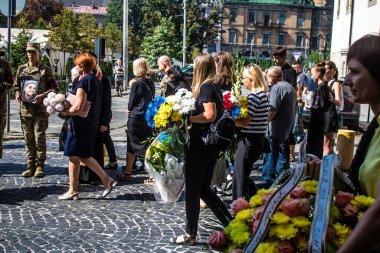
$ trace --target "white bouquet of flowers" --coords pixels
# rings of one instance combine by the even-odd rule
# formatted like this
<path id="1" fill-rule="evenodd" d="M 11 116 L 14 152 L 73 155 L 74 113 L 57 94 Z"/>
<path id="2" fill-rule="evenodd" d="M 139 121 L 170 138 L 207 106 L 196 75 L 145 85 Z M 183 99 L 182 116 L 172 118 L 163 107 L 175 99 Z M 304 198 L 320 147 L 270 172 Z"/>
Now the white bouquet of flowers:
<path id="1" fill-rule="evenodd" d="M 49 92 L 47 96 L 43 101 L 44 106 L 46 106 L 46 111 L 51 115 L 55 113 L 56 111 L 61 112 L 63 112 L 64 111 L 66 107 L 65 100 L 65 95 L 60 93 L 56 94 L 55 92 Z"/>

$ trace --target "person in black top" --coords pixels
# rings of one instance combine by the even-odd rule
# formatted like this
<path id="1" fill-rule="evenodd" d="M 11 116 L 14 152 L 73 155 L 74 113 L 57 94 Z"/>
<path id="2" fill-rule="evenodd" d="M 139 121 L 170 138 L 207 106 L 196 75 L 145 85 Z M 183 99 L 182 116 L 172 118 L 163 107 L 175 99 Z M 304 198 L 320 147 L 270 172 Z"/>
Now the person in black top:
<path id="1" fill-rule="evenodd" d="M 325 114 L 329 109 L 333 105 L 331 101 L 330 92 L 327 81 L 324 81 L 324 76 L 326 71 L 324 63 L 320 63 L 315 65 L 312 69 L 312 77 L 314 81 L 318 83 L 318 87 L 313 98 L 312 107 L 311 105 L 310 124 L 307 137 L 306 153 L 313 154 L 321 159 L 323 155 L 323 148 L 325 121 Z"/>
<path id="2" fill-rule="evenodd" d="M 154 101 L 155 91 L 155 86 L 152 80 L 148 78 L 149 66 L 147 60 L 143 58 L 138 58 L 133 63 L 133 73 L 136 77 L 130 81 L 129 85 L 131 89 L 128 106 L 127 138 L 127 145 L 126 164 L 125 169 L 122 173 L 118 175 L 118 179 L 122 181 L 133 181 L 133 178 L 131 174 L 133 165 L 136 158 L 136 156 L 145 157 L 145 153 L 149 145 L 147 142 L 141 143 L 154 135 L 153 132 L 146 122 L 145 117 L 146 112 L 149 102 Z"/>
<path id="3" fill-rule="evenodd" d="M 187 81 L 184 77 L 184 75 L 179 66 L 175 65 L 167 71 L 166 74 L 169 78 L 169 80 L 167 83 L 166 92 L 165 90 L 164 96 L 167 97 L 171 95 L 174 95 L 179 89 L 183 88 L 189 91 L 191 91 L 191 87 Z"/>
<path id="4" fill-rule="evenodd" d="M 297 89 L 297 74 L 295 70 L 286 61 L 286 57 L 287 51 L 286 47 L 278 46 L 273 50 L 273 54 L 274 60 L 276 65 L 280 67 L 283 72 L 283 81 L 285 81 L 291 84 L 296 91 Z M 293 132 L 290 132 L 289 136 L 285 143 L 284 147 L 285 157 L 288 162 L 293 161 L 294 163 L 295 159 L 294 152 L 296 141 Z"/>
<path id="5" fill-rule="evenodd" d="M 184 244 L 195 245 L 197 232 L 200 209 L 200 197 L 206 203 L 223 225 L 227 226 L 232 219 L 231 215 L 222 201 L 210 188 L 214 166 L 219 152 L 214 147 L 205 146 L 201 138 L 202 134 L 208 130 L 212 122 L 216 121 L 221 117 L 223 112 L 222 97 L 222 92 L 220 88 L 216 83 L 216 77 L 215 63 L 213 57 L 206 53 L 202 53 L 195 58 L 194 65 L 193 92 L 196 98 L 196 111 L 188 118 L 192 124 L 190 132 L 190 143 L 185 165 L 185 194 L 186 202 L 185 206 L 186 210 L 186 234 L 173 238 L 172 242 L 178 244 Z"/>

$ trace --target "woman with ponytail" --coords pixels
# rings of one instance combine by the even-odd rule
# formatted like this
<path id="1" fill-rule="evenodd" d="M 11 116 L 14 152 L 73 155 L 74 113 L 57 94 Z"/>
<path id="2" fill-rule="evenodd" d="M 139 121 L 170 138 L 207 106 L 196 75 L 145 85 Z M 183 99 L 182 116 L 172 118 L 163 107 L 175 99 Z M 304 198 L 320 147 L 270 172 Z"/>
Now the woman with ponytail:
<path id="1" fill-rule="evenodd" d="M 349 72 L 344 83 L 350 86 L 355 103 L 368 104 L 373 112 L 375 116 L 361 140 L 352 163 L 351 170 L 352 168 L 351 177 L 359 193 L 367 195 L 376 199 L 375 203 L 366 211 L 358 223 L 347 241 L 340 249 L 337 253 L 362 252 L 374 252 L 374 248 L 379 246 L 378 236 L 380 232 L 380 133 L 379 125 L 380 119 L 380 54 L 380 36 L 376 35 L 369 35 L 363 37 L 354 43 L 350 48 L 347 57 Z"/>

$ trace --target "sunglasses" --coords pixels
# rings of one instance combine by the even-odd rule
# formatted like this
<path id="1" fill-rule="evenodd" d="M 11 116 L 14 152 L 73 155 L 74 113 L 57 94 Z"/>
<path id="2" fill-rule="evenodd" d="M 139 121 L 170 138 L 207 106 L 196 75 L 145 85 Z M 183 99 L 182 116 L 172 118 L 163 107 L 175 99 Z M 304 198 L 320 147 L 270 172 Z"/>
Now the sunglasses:
<path id="1" fill-rule="evenodd" d="M 253 68 L 257 65 L 252 63 L 251 63 L 247 65 L 246 64 L 245 69 L 247 69 Z"/>

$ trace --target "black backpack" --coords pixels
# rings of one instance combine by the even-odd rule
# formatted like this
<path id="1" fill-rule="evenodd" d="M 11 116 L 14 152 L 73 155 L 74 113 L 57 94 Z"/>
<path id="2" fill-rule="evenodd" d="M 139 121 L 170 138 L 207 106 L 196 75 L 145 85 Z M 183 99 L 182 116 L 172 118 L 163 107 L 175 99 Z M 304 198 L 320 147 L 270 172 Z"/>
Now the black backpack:
<path id="1" fill-rule="evenodd" d="M 224 111 L 222 116 L 215 122 L 212 123 L 210 127 L 202 136 L 202 140 L 206 146 L 211 146 L 215 148 L 220 151 L 225 152 L 228 146 L 229 146 L 233 139 L 236 127 L 235 123 L 233 119 L 226 110 Z M 223 109 L 223 103 L 219 96 L 217 91 L 217 97 L 218 97 Z M 217 90 L 214 88 L 215 92 Z"/>
<path id="2" fill-rule="evenodd" d="M 202 136 L 202 140 L 206 146 L 211 146 L 219 150 L 220 151 L 225 152 L 227 148 L 230 144 L 232 142 L 235 131 L 236 126 L 234 121 L 230 115 L 225 111 L 224 112 L 220 119 L 216 122 L 212 123 L 208 131 L 205 132 Z"/>

